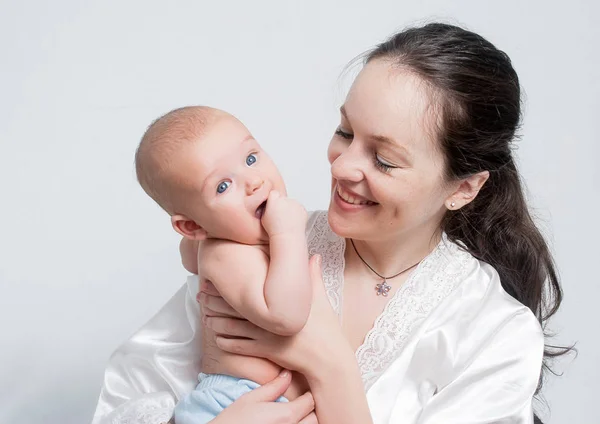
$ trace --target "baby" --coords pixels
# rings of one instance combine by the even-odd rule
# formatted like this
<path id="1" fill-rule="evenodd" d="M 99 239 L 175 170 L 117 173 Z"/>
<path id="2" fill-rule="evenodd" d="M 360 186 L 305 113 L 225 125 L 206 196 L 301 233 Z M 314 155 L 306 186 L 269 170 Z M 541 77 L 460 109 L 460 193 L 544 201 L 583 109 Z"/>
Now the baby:
<path id="1" fill-rule="evenodd" d="M 230 114 L 213 108 L 197 106 L 173 110 L 155 121 L 144 134 L 136 154 L 136 173 L 141 186 L 170 216 L 173 228 L 189 240 L 199 241 L 198 258 L 198 273 L 200 282 L 211 281 L 222 296 L 240 315 L 266 330 L 281 335 L 293 335 L 302 329 L 308 317 L 312 293 L 309 278 L 307 245 L 305 239 L 306 211 L 299 203 L 286 197 L 285 185 L 277 168 L 243 124 Z M 180 401 L 175 410 L 175 419 L 178 424 L 207 423 L 241 395 L 275 378 L 281 371 L 280 367 L 265 359 L 232 355 L 217 351 L 214 332 L 202 325 L 202 354 L 200 382 L 193 392 Z M 297 377 L 280 401 L 296 398 L 305 391 Z"/>

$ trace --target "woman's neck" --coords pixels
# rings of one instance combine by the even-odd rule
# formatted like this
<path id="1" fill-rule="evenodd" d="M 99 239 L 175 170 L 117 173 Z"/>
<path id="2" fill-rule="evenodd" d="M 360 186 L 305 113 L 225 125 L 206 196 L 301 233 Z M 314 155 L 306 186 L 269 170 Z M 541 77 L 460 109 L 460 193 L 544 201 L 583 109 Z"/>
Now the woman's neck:
<path id="1" fill-rule="evenodd" d="M 388 277 L 396 274 L 418 263 L 433 251 L 439 242 L 441 237 L 441 231 L 431 232 L 416 231 L 411 234 L 406 234 L 388 239 L 372 240 L 359 240 L 353 239 L 356 249 L 365 262 L 378 273 L 383 276 Z M 354 250 L 351 245 L 351 241 L 347 239 L 345 259 L 347 266 L 365 266 Z"/>

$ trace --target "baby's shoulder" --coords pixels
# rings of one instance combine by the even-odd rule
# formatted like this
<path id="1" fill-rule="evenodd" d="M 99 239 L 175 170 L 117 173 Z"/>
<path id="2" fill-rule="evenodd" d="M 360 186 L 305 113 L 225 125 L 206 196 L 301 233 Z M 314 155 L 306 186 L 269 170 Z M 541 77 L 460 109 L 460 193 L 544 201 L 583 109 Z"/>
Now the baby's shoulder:
<path id="1" fill-rule="evenodd" d="M 222 239 L 209 239 L 201 242 L 199 246 L 198 255 L 199 264 L 210 262 L 225 263 L 233 261 L 239 262 L 246 258 L 253 260 L 268 257 L 268 245 L 249 245 Z"/>

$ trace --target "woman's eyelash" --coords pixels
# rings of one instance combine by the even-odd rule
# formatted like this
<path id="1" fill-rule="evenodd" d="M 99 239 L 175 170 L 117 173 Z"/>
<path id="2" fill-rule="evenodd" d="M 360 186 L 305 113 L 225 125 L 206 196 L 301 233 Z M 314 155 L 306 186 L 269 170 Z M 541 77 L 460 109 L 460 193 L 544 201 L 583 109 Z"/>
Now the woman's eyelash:
<path id="1" fill-rule="evenodd" d="M 379 160 L 377 153 L 374 153 L 374 163 L 375 167 L 386 173 L 391 171 L 393 169 L 398 168 L 395 166 L 389 165 Z M 354 134 L 346 132 L 339 128 L 335 131 L 335 135 L 339 136 L 347 140 L 353 140 Z"/>
<path id="2" fill-rule="evenodd" d="M 379 169 L 384 172 L 389 172 L 393 169 L 399 168 L 396 166 L 389 165 L 383 162 L 379 159 L 377 154 L 375 152 L 374 157 L 374 165 Z"/>
<path id="3" fill-rule="evenodd" d="M 353 138 L 353 134 L 345 132 L 339 128 L 335 131 L 335 135 L 337 135 L 345 139 L 350 140 Z"/>

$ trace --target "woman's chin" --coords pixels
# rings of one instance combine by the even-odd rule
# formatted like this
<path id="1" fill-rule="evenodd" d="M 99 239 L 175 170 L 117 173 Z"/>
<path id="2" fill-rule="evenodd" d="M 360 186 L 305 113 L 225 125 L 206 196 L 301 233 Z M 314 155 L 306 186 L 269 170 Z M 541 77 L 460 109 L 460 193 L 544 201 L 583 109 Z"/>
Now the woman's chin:
<path id="1" fill-rule="evenodd" d="M 357 212 L 364 211 L 364 208 L 358 210 L 354 210 L 350 213 L 338 207 L 334 199 L 332 199 L 329 206 L 328 213 L 328 223 L 333 232 L 339 236 L 345 238 L 361 238 L 360 234 L 364 233 L 365 229 L 370 226 L 373 218 L 363 213 L 355 213 Z"/>

